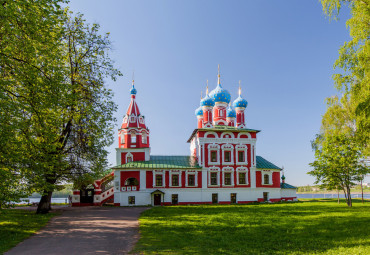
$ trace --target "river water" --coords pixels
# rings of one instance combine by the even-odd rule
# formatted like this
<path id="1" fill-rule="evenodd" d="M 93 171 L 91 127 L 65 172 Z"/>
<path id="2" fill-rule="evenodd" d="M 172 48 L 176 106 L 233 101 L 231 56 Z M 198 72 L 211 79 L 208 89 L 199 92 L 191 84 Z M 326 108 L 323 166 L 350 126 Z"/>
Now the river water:
<path id="1" fill-rule="evenodd" d="M 29 204 L 35 203 L 39 203 L 41 198 L 24 198 L 23 197 L 22 202 L 16 204 L 26 204 L 31 203 Z M 51 201 L 53 203 L 68 203 L 68 199 L 67 197 L 65 198 L 52 198 Z"/>

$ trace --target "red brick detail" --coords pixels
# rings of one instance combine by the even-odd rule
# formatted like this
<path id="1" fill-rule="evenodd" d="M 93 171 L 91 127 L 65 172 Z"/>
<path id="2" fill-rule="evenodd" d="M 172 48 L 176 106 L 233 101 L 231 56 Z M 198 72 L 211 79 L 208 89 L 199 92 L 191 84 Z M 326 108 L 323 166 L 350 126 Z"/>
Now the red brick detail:
<path id="1" fill-rule="evenodd" d="M 80 190 L 74 190 L 73 193 L 73 195 L 80 195 Z"/>
<path id="2" fill-rule="evenodd" d="M 151 171 L 146 171 L 146 188 L 153 188 L 153 172 Z"/>
<path id="3" fill-rule="evenodd" d="M 76 207 L 83 206 L 94 206 L 94 203 L 72 203 L 72 206 Z"/>
<path id="4" fill-rule="evenodd" d="M 184 205 L 199 204 L 212 204 L 212 202 L 181 202 L 177 203 L 180 205 Z"/>
<path id="5" fill-rule="evenodd" d="M 145 152 L 130 152 L 131 153 L 133 157 L 133 161 L 145 161 Z M 127 163 L 126 160 L 126 155 L 128 152 L 122 152 L 121 155 L 121 162 L 122 164 L 126 164 Z"/>
<path id="6" fill-rule="evenodd" d="M 139 185 L 137 187 L 137 191 L 139 191 L 140 187 L 140 171 L 121 171 L 120 173 L 121 177 L 120 175 L 121 183 L 121 188 L 125 186 L 124 184 L 127 179 L 130 178 L 135 178 L 139 181 Z"/>
<path id="7" fill-rule="evenodd" d="M 225 204 L 231 204 L 231 202 L 229 201 L 219 201 L 218 204 L 222 204 L 220 205 Z"/>
<path id="8" fill-rule="evenodd" d="M 273 188 L 280 188 L 280 172 L 273 172 L 272 175 L 272 180 L 273 184 L 271 185 L 262 185 L 262 175 L 261 171 L 256 171 L 256 187 Z"/>
<path id="9" fill-rule="evenodd" d="M 275 198 L 277 199 L 269 199 L 270 202 L 278 202 L 282 200 L 279 198 Z"/>

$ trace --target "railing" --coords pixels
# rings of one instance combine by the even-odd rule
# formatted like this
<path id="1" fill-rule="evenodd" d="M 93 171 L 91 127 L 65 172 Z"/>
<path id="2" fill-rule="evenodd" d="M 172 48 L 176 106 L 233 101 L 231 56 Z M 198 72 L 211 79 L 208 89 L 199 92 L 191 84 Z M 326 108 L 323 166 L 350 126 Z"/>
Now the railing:
<path id="1" fill-rule="evenodd" d="M 103 203 L 107 200 L 111 198 L 112 198 L 112 197 L 114 194 L 114 187 L 111 188 L 102 193 L 101 194 L 101 202 L 99 203 Z"/>

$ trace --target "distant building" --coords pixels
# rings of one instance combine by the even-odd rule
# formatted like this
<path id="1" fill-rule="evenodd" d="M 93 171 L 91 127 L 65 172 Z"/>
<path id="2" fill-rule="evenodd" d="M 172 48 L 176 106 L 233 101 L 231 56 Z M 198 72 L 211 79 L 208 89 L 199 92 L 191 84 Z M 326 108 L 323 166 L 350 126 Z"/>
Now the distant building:
<path id="1" fill-rule="evenodd" d="M 207 204 L 217 203 L 222 204 L 261 202 L 267 201 L 274 202 L 285 200 L 296 200 L 296 187 L 285 183 L 285 177 L 280 175 L 282 169 L 264 158 L 256 155 L 256 146 L 258 130 L 247 128 L 244 111 L 248 103 L 241 95 L 241 91 L 239 87 L 239 97 L 230 105 L 231 96 L 229 92 L 222 88 L 218 74 L 218 83 L 216 88 L 209 93 L 207 88 L 207 94 L 200 102 L 200 106 L 195 112 L 197 119 L 197 127 L 190 136 L 188 140 L 190 144 L 190 156 L 155 156 L 150 154 L 150 132 L 136 102 L 137 91 L 134 86 L 134 81 L 130 91 L 131 101 L 123 120 L 118 136 L 118 147 L 116 151 L 117 166 L 112 168 L 113 172 L 101 180 L 95 181 L 90 189 L 74 192 L 73 205 L 101 204 L 109 201 L 118 206 L 137 205 Z"/>

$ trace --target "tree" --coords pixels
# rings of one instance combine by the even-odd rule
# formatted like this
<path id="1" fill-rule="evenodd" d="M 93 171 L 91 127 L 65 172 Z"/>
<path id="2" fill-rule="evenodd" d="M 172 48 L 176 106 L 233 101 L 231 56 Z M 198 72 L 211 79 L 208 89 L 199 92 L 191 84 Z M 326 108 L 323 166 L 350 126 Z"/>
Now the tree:
<path id="1" fill-rule="evenodd" d="M 334 64 L 334 68 L 340 69 L 340 73 L 334 74 L 335 87 L 344 94 L 340 100 L 336 97 L 327 98 L 328 107 L 326 112 L 323 117 L 320 134 L 318 134 L 312 144 L 315 154 L 316 160 L 310 164 L 315 169 L 308 173 L 316 177 L 316 183 L 322 182 L 322 186 L 332 189 L 339 187 L 344 191 L 348 206 L 352 205 L 350 194 L 351 185 L 354 185 L 354 181 L 361 181 L 370 170 L 360 163 L 363 158 L 370 156 L 370 82 L 369 78 L 370 64 L 369 58 L 370 56 L 370 11 L 370 0 L 364 0 L 357 1 L 347 0 L 321 0 L 324 12 L 331 18 L 336 19 L 343 4 L 347 4 L 351 10 L 352 17 L 347 21 L 347 25 L 350 29 L 351 41 L 345 43 L 339 50 L 339 57 Z"/>
<path id="2" fill-rule="evenodd" d="M 351 17 L 346 23 L 349 28 L 351 39 L 349 42 L 345 42 L 339 51 L 339 57 L 334 64 L 334 68 L 340 69 L 340 72 L 334 75 L 334 79 L 336 88 L 348 96 L 353 106 L 357 136 L 357 141 L 359 142 L 365 157 L 370 157 L 370 145 L 369 141 L 370 137 L 370 24 L 370 0 L 321 0 L 324 12 L 331 18 L 338 19 L 339 12 L 343 4 L 348 4 L 351 11 Z"/>
<path id="3" fill-rule="evenodd" d="M 313 170 L 307 173 L 316 177 L 316 183 L 322 183 L 321 186 L 329 189 L 333 189 L 339 186 L 344 192 L 347 204 L 350 208 L 352 205 L 351 192 L 351 188 L 355 183 L 362 179 L 364 174 L 369 172 L 369 168 L 366 168 L 360 161 L 362 154 L 360 149 L 354 139 L 344 134 L 333 134 L 331 135 L 327 135 L 324 140 L 318 141 L 322 138 L 318 136 L 313 144 L 315 151 L 316 160 L 309 165 L 313 167 Z"/>
<path id="4" fill-rule="evenodd" d="M 41 0 L 29 3 L 25 2 L 4 2 L 3 7 L 6 11 L 5 21 L 0 28 L 0 34 L 5 40 L 0 43 L 0 71 L 3 78 L 1 85 L 3 98 L 0 103 L 8 106 L 9 121 L 0 123 L 11 130 L 7 140 L 17 151 L 12 150 L 7 153 L 12 158 L 11 171 L 16 172 L 26 180 L 29 192 L 38 192 L 43 195 L 36 212 L 43 213 L 49 212 L 52 192 L 65 182 L 80 181 L 81 176 L 100 176 L 106 168 L 106 146 L 112 143 L 114 120 L 113 113 L 117 106 L 112 102 L 112 92 L 105 87 L 105 78 L 115 79 L 121 73 L 113 67 L 113 63 L 108 54 L 110 48 L 109 33 L 103 36 L 99 34 L 99 27 L 96 23 L 91 26 L 85 23 L 81 14 L 74 16 L 66 9 L 60 8 L 59 1 Z"/>
<path id="5" fill-rule="evenodd" d="M 0 173 L 7 181 L 0 183 L 3 194 L 1 202 L 5 203 L 8 198 L 14 199 L 24 192 L 31 193 L 33 189 L 27 185 L 25 190 L 20 184 L 26 182 L 23 171 L 34 159 L 27 157 L 28 147 L 25 141 L 24 131 L 30 127 L 29 119 L 40 113 L 30 110 L 35 102 L 39 101 L 40 97 L 36 96 L 36 90 L 40 96 L 43 90 L 43 85 L 50 86 L 52 80 L 45 72 L 55 70 L 55 63 L 59 60 L 57 52 L 60 34 L 56 28 L 61 26 L 61 20 L 56 18 L 63 14 L 58 1 L 8 1 L 2 0 L 0 4 L 0 96 L 0 140 L 1 144 L 0 151 Z"/>

